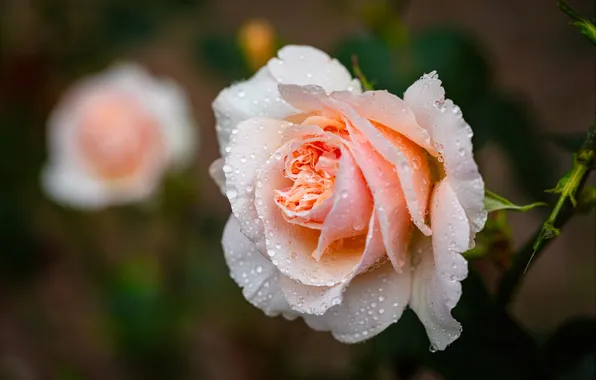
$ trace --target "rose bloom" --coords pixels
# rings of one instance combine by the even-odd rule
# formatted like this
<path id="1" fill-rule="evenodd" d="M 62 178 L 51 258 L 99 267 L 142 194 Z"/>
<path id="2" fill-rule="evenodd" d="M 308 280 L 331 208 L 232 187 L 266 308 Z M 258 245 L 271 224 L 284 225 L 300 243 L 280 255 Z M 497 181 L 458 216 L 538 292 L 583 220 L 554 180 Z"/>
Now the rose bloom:
<path id="1" fill-rule="evenodd" d="M 362 92 L 360 82 L 351 78 L 346 68 L 317 49 L 305 46 L 286 46 L 251 78 L 223 90 L 213 103 L 222 157 L 212 164 L 211 173 L 229 199 L 233 213 L 226 225 L 222 241 L 231 276 L 240 285 L 247 300 L 271 316 L 282 314 L 288 318 L 302 317 L 312 329 L 330 331 L 339 341 L 352 343 L 362 341 L 379 333 L 398 320 L 408 305 L 425 326 L 433 349 L 442 350 L 460 336 L 463 327 L 450 315 L 461 294 L 461 281 L 468 275 L 467 263 L 461 253 L 473 247 L 475 235 L 485 224 L 484 185 L 472 155 L 471 129 L 462 117 L 461 109 L 446 98 L 436 73 L 424 75 L 407 90 L 402 99 L 385 91 Z"/>
<path id="2" fill-rule="evenodd" d="M 197 141 L 196 132 L 190 117 L 188 101 L 183 91 L 174 83 L 168 80 L 154 78 L 141 67 L 131 63 L 122 63 L 92 77 L 83 79 L 69 89 L 50 115 L 48 123 L 48 162 L 42 174 L 42 184 L 47 194 L 61 204 L 84 209 L 94 209 L 146 199 L 154 193 L 167 169 L 185 165 L 194 157 Z"/>

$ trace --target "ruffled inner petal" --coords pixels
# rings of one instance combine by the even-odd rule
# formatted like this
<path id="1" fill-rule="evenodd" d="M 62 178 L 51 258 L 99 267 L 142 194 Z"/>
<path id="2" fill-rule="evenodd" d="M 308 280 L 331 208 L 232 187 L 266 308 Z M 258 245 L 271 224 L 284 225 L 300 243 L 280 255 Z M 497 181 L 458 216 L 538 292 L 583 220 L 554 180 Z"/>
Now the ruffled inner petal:
<path id="1" fill-rule="evenodd" d="M 365 246 L 360 261 L 346 280 L 334 286 L 329 287 L 325 286 L 307 286 L 286 277 L 281 279 L 280 285 L 284 294 L 292 309 L 300 313 L 315 314 L 320 315 L 326 312 L 332 306 L 338 305 L 342 302 L 345 289 L 354 277 L 368 270 L 373 266 L 378 267 L 386 256 L 386 252 L 382 236 L 378 219 L 373 211 L 370 219 L 368 223 L 368 229 Z"/>
<path id="2" fill-rule="evenodd" d="M 347 148 L 342 147 L 333 199 L 333 205 L 322 226 L 321 234 L 319 238 L 317 250 L 312 254 L 318 261 L 331 244 L 341 239 L 353 237 L 364 234 L 369 219 L 370 220 L 373 208 L 373 202 L 371 194 L 362 174 L 350 152 Z"/>
<path id="3" fill-rule="evenodd" d="M 372 193 L 376 214 L 379 219 L 384 242 L 388 256 L 396 270 L 400 271 L 406 262 L 407 245 L 411 232 L 411 221 L 410 216 L 397 174 L 395 173 L 393 165 L 386 161 L 370 144 L 362 134 L 352 128 L 348 122 L 348 127 L 351 131 L 352 139 L 351 149 L 355 159 Z"/>
<path id="4" fill-rule="evenodd" d="M 320 231 L 287 222 L 275 201 L 273 195 L 276 189 L 286 188 L 292 185 L 292 181 L 284 176 L 285 164 L 284 158 L 292 153 L 291 144 L 286 143 L 274 153 L 272 157 L 263 164 L 258 171 L 255 194 L 256 209 L 265 229 L 266 251 L 274 264 L 285 275 L 305 285 L 324 286 L 332 286 L 342 281 L 348 276 L 359 261 L 362 253 L 362 248 L 357 246 L 347 246 L 340 250 L 335 250 L 323 256 L 319 262 L 312 255 L 318 245 Z"/>
<path id="5" fill-rule="evenodd" d="M 386 91 L 368 91 L 356 96 L 344 91 L 331 95 L 335 98 L 350 105 L 358 114 L 371 121 L 379 123 L 396 132 L 404 136 L 409 140 L 428 151 L 431 155 L 436 156 L 437 152 L 435 148 L 432 144 L 430 136 L 427 130 L 418 125 L 414 114 L 406 102 L 398 97 Z"/>
<path id="6" fill-rule="evenodd" d="M 397 172 L 401 189 L 413 222 L 425 235 L 430 235 L 433 231 L 425 224 L 427 201 L 424 196 L 424 192 L 418 195 L 415 183 L 427 182 L 430 187 L 430 173 L 414 169 L 415 162 L 421 163 L 426 159 L 421 147 L 417 153 L 415 146 L 411 143 L 409 151 L 402 151 L 399 146 L 385 137 L 382 132 L 378 129 L 368 120 L 360 116 L 348 105 L 334 100 L 324 100 L 324 105 L 336 110 L 344 115 L 346 124 L 351 135 L 356 136 L 358 131 L 382 157 L 392 165 L 391 172 Z M 398 134 L 389 135 L 396 143 Z M 401 138 L 400 145 L 405 146 L 409 144 Z M 405 154 L 412 154 L 411 157 Z"/>

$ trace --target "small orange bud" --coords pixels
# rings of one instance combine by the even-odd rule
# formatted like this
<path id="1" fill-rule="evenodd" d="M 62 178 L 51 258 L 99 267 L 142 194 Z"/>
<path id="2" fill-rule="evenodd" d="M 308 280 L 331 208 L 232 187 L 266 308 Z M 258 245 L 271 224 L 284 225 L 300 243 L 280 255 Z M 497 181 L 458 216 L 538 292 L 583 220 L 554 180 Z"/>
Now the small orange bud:
<path id="1" fill-rule="evenodd" d="M 265 64 L 269 59 L 273 57 L 275 53 L 276 35 L 274 28 L 268 21 L 261 19 L 253 19 L 245 23 L 241 28 L 238 35 L 239 43 L 250 69 L 256 71 Z"/>

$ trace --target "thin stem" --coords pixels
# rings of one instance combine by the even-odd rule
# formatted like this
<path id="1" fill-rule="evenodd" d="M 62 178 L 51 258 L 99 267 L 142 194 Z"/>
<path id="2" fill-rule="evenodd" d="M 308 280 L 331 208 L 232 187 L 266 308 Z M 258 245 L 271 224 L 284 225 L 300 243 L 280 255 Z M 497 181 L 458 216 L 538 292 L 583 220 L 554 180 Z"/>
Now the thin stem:
<path id="1" fill-rule="evenodd" d="M 537 259 L 551 240 L 559 234 L 561 229 L 574 213 L 577 204 L 576 197 L 583 187 L 591 170 L 593 170 L 596 163 L 596 121 L 588 131 L 582 147 L 574 157 L 574 166 L 559 182 L 552 192 L 560 194 L 559 198 L 549 216 L 540 228 L 515 257 L 512 265 L 501 280 L 497 301 L 498 306 L 503 309 L 507 308 L 516 292 L 521 280 L 535 258 Z"/>
<path id="2" fill-rule="evenodd" d="M 596 28 L 592 22 L 584 17 L 575 12 L 567 3 L 565 0 L 560 0 L 557 4 L 558 8 L 569 16 L 573 20 L 575 21 L 570 24 L 578 27 L 583 35 L 593 44 L 596 45 Z"/>
<path id="3" fill-rule="evenodd" d="M 370 91 L 374 90 L 374 87 L 372 83 L 368 81 L 368 80 L 362 71 L 359 65 L 357 55 L 353 55 L 352 58 L 352 64 L 354 73 L 361 83 L 365 91 Z"/>

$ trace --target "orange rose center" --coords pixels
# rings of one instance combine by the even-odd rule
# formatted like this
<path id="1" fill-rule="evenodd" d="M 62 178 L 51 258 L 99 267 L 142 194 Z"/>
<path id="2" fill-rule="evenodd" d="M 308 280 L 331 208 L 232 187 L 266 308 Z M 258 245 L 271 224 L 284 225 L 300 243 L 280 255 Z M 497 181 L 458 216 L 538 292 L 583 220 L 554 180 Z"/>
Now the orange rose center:
<path id="1" fill-rule="evenodd" d="M 293 181 L 293 185 L 287 188 L 275 190 L 274 200 L 279 207 L 291 213 L 296 213 L 309 211 L 315 208 L 332 195 L 333 187 L 341 153 L 339 147 L 330 145 L 325 142 L 316 140 L 305 143 L 286 157 L 286 167 L 284 173 L 285 177 Z"/>

